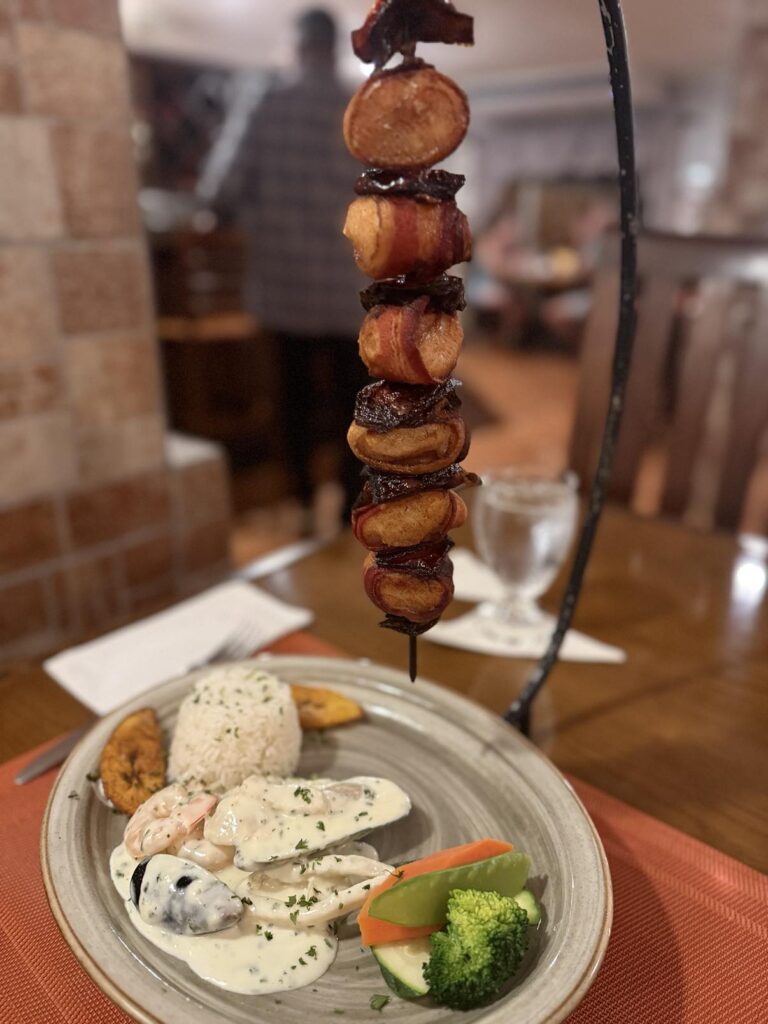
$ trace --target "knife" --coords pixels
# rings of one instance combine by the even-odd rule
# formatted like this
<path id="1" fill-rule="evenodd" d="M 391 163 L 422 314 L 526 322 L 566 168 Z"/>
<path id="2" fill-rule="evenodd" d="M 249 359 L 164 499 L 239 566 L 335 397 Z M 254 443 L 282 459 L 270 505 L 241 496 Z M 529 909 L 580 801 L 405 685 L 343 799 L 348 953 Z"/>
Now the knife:
<path id="1" fill-rule="evenodd" d="M 90 729 L 94 723 L 90 722 L 66 734 L 53 746 L 27 764 L 15 777 L 16 785 L 22 785 L 34 779 L 45 772 L 63 762 L 79 741 Z"/>

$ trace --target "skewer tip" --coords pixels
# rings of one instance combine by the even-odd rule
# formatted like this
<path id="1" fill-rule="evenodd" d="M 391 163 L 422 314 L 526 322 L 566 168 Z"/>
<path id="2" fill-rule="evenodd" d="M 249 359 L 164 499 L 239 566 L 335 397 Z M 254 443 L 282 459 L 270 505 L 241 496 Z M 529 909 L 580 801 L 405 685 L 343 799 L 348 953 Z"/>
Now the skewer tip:
<path id="1" fill-rule="evenodd" d="M 415 682 L 417 675 L 417 635 L 409 635 L 409 675 L 412 682 Z"/>

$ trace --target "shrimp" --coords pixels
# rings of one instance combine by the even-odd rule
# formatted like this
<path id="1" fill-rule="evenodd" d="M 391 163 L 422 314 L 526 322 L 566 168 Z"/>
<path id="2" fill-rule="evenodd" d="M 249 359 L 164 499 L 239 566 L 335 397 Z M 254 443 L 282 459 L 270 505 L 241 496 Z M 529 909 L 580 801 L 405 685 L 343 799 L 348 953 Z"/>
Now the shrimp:
<path id="1" fill-rule="evenodd" d="M 190 835 L 193 831 L 217 805 L 218 797 L 203 792 L 191 793 L 182 785 L 172 784 L 157 792 L 142 804 L 130 819 L 124 833 L 124 843 L 128 852 L 135 858 L 151 855 L 165 851 L 174 843 Z"/>
<path id="2" fill-rule="evenodd" d="M 218 871 L 231 864 L 234 858 L 235 848 L 230 846 L 216 845 L 203 837 L 203 821 L 200 821 L 189 834 L 175 841 L 169 848 L 169 852 L 177 856 L 194 862 L 213 872 Z"/>

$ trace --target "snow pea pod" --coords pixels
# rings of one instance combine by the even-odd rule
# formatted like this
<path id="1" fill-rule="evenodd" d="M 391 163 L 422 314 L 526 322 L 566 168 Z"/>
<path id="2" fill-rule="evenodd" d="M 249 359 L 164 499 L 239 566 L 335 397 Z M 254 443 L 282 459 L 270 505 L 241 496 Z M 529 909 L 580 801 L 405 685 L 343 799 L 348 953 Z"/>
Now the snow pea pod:
<path id="1" fill-rule="evenodd" d="M 527 878 L 530 862 L 527 855 L 518 851 L 512 851 L 461 866 L 426 873 L 401 881 L 373 898 L 369 910 L 370 916 L 387 922 L 410 927 L 441 925 L 445 924 L 448 895 L 453 889 L 470 889 L 497 892 L 506 896 L 515 896 L 523 887 Z"/>

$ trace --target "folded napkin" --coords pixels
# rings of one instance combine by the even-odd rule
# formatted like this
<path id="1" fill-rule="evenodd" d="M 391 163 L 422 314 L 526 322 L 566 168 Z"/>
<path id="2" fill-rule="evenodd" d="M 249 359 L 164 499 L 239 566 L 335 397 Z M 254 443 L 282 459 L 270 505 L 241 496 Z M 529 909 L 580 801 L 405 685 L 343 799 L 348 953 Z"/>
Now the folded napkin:
<path id="1" fill-rule="evenodd" d="M 536 658 L 542 655 L 550 639 L 555 620 L 553 616 L 545 615 L 537 624 L 500 630 L 497 624 L 478 608 L 467 614 L 439 623 L 424 635 L 425 639 L 445 645 L 497 656 Z M 460 548 L 453 552 L 455 595 L 457 599 L 475 602 L 495 602 L 504 599 L 505 589 L 499 577 L 469 550 Z M 593 639 L 575 630 L 568 631 L 559 656 L 564 660 L 588 662 L 620 663 L 626 660 L 625 652 L 618 648 Z"/>
<path id="2" fill-rule="evenodd" d="M 98 715 L 103 715 L 152 686 L 182 673 L 208 658 L 232 637 L 246 636 L 252 651 L 311 623 L 313 616 L 309 610 L 289 605 L 252 585 L 241 581 L 231 581 L 217 586 L 158 614 L 56 655 L 45 662 L 46 671 L 69 692 Z"/>

